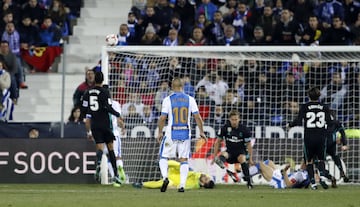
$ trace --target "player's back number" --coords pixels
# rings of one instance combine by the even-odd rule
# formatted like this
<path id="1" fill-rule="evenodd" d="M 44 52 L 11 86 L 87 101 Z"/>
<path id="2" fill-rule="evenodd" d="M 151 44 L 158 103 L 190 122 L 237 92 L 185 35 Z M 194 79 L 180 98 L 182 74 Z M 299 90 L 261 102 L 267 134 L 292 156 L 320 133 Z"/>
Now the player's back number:
<path id="1" fill-rule="evenodd" d="M 307 120 L 306 123 L 306 127 L 309 128 L 322 128 L 324 127 L 326 123 L 325 118 L 325 112 L 316 112 L 318 113 L 312 112 L 307 112 L 306 115 Z"/>

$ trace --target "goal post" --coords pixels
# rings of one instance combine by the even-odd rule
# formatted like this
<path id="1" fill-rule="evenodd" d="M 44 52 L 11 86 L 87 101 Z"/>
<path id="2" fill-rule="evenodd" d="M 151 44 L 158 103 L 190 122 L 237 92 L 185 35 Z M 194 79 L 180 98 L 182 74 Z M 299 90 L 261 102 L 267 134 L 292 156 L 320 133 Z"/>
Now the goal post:
<path id="1" fill-rule="evenodd" d="M 105 82 L 109 87 L 113 98 L 121 104 L 127 128 L 127 135 L 122 138 L 122 151 L 125 169 L 130 182 L 160 179 L 160 172 L 158 168 L 158 154 L 159 146 L 155 139 L 157 131 L 157 119 L 160 113 L 161 100 L 170 93 L 170 83 L 173 77 L 181 77 L 185 83 L 184 91 L 195 98 L 198 104 L 200 113 L 204 120 L 205 130 L 210 139 L 206 144 L 197 139 L 199 133 L 195 123 L 192 129 L 192 153 L 190 163 L 192 169 L 210 174 L 219 182 L 231 182 L 224 171 L 210 163 L 213 158 L 212 152 L 216 132 L 227 119 L 227 114 L 232 108 L 241 112 L 241 120 L 250 128 L 255 142 L 254 147 L 256 154 L 255 161 L 270 159 L 279 164 L 284 164 L 290 160 L 299 165 L 303 156 L 302 146 L 303 130 L 301 126 L 286 129 L 286 123 L 294 119 L 298 113 L 299 105 L 307 101 L 306 92 L 309 87 L 318 86 L 322 94 L 320 98 L 322 102 L 329 104 L 335 115 L 352 134 L 348 142 L 351 150 L 344 152 L 338 151 L 346 166 L 347 172 L 353 182 L 360 183 L 360 159 L 359 155 L 360 125 L 360 46 L 321 46 L 313 47 L 291 46 L 204 46 L 198 47 L 180 46 L 176 47 L 158 46 L 103 46 L 101 64 Z M 339 173 L 333 162 L 328 161 L 328 169 L 339 179 Z M 260 179 L 255 181 L 259 183 L 265 182 Z"/>

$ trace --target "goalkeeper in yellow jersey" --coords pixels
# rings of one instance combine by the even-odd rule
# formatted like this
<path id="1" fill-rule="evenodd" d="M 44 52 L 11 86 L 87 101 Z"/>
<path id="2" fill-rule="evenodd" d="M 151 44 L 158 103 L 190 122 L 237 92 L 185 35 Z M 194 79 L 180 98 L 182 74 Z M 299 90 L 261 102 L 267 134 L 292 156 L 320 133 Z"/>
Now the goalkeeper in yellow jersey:
<path id="1" fill-rule="evenodd" d="M 186 182 L 185 187 L 185 189 L 200 189 L 201 187 L 208 188 L 214 188 L 214 182 L 209 175 L 204 174 L 199 172 L 191 171 L 189 171 Z M 180 163 L 176 161 L 172 160 L 168 160 L 168 173 L 169 187 L 173 187 L 175 190 L 180 184 Z M 162 188 L 163 180 L 161 179 L 157 181 L 149 181 L 141 183 L 133 183 L 133 186 L 139 188 L 143 187 L 146 188 L 154 189 L 158 189 Z"/>

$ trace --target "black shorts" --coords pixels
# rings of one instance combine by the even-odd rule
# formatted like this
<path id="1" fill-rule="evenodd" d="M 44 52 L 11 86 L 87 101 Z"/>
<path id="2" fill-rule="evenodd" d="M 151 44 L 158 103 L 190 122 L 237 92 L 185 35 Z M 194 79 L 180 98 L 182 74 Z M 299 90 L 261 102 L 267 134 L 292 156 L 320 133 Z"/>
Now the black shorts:
<path id="1" fill-rule="evenodd" d="M 234 150 L 227 150 L 228 155 L 229 155 L 228 159 L 226 159 L 226 162 L 230 164 L 239 163 L 238 159 L 239 155 L 243 155 L 247 156 L 247 154 L 248 154 L 246 149 L 242 148 Z"/>
<path id="2" fill-rule="evenodd" d="M 308 162 L 318 160 L 325 160 L 326 154 L 326 138 L 314 138 L 306 139 L 305 137 L 304 142 L 304 150 L 305 160 Z"/>
<path id="3" fill-rule="evenodd" d="M 92 134 L 94 138 L 96 144 L 97 143 L 110 143 L 114 141 L 115 139 L 115 137 L 112 131 L 113 130 L 108 129 L 94 128 L 96 129 L 92 129 Z"/>

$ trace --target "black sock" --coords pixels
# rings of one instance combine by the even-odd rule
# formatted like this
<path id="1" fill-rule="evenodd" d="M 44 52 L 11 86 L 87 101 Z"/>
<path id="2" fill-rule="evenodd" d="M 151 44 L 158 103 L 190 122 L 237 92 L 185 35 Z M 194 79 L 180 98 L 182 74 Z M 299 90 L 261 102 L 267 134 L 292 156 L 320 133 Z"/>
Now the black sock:
<path id="1" fill-rule="evenodd" d="M 242 169 L 244 176 L 244 180 L 247 181 L 248 184 L 250 184 L 250 177 L 248 164 L 249 163 L 245 162 L 241 164 Z"/>
<path id="2" fill-rule="evenodd" d="M 221 161 L 225 163 L 226 161 L 226 160 L 225 156 L 221 155 L 220 154 L 219 158 Z"/>
<path id="3" fill-rule="evenodd" d="M 102 159 L 103 151 L 102 150 L 98 150 L 96 151 L 97 165 L 100 165 Z"/>
<path id="4" fill-rule="evenodd" d="M 336 155 L 331 158 L 333 159 L 336 166 L 338 167 L 339 171 L 343 173 L 342 162 L 341 164 L 340 156 L 338 155 Z"/>
<path id="5" fill-rule="evenodd" d="M 311 184 L 315 184 L 314 172 L 314 168 L 312 162 L 311 164 L 307 164 L 306 168 L 308 173 Z"/>
<path id="6" fill-rule="evenodd" d="M 114 174 L 117 178 L 118 177 L 118 173 L 116 165 L 116 158 L 113 150 L 109 150 L 109 157 L 111 164 L 113 168 Z"/>
<path id="7" fill-rule="evenodd" d="M 329 170 L 328 172 L 325 168 L 325 164 L 324 161 L 320 160 L 319 159 L 317 166 L 319 170 L 320 176 L 323 176 L 329 179 L 333 178 L 332 177 L 329 172 Z"/>

